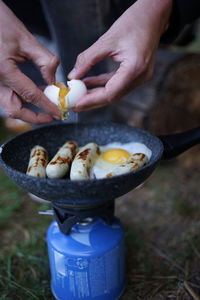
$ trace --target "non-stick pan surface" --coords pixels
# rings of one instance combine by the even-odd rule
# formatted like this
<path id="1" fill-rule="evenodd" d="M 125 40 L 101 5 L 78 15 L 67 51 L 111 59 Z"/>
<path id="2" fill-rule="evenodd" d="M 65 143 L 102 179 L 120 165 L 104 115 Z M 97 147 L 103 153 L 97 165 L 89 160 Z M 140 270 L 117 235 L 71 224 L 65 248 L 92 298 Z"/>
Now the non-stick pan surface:
<path id="1" fill-rule="evenodd" d="M 94 123 L 82 124 L 68 124 L 61 123 L 44 126 L 16 136 L 1 146 L 0 163 L 10 178 L 18 185 L 29 192 L 34 194 L 44 199 L 53 201 L 59 204 L 68 205 L 90 205 L 99 203 L 105 201 L 111 200 L 124 194 L 135 188 L 150 176 L 161 157 L 163 152 L 163 144 L 158 138 L 143 130 L 125 125 L 112 123 L 98 124 Z M 96 180 L 72 181 L 69 179 L 42 179 L 26 175 L 31 148 L 36 145 L 41 145 L 48 151 L 50 160 L 54 156 L 57 151 L 67 140 L 73 140 L 77 142 L 79 146 L 84 145 L 89 142 L 95 142 L 99 145 L 104 145 L 113 142 L 119 142 L 123 143 L 134 142 L 140 142 L 145 144 L 152 152 L 152 156 L 147 165 L 133 172 L 111 178 Z"/>

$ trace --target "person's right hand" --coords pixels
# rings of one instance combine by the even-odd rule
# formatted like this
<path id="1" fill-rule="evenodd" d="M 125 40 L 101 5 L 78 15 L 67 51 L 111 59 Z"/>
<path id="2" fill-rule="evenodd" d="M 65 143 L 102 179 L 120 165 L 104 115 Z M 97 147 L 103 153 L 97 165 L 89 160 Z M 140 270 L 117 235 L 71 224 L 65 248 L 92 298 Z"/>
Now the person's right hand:
<path id="1" fill-rule="evenodd" d="M 47 84 L 52 84 L 54 81 L 54 76 L 59 63 L 58 58 L 41 45 L 37 39 L 28 31 L 22 23 L 2 1 L 0 0 L 0 104 L 7 116 L 36 124 L 49 122 L 53 121 L 53 118 L 60 118 L 60 114 L 56 105 L 50 102 L 40 89 L 32 82 L 33 81 L 20 71 L 16 64 L 28 60 L 33 61 L 40 69 L 42 75 Z M 45 111 L 47 113 L 37 113 L 27 108 L 23 107 L 23 103 L 30 103 L 35 105 Z"/>
<path id="2" fill-rule="evenodd" d="M 129 7 L 98 40 L 87 49 L 78 55 L 74 68 L 68 75 L 68 79 L 79 79 L 85 76 L 91 68 L 105 58 L 110 58 L 119 63 L 118 69 L 110 73 L 98 74 L 95 76 L 82 78 L 86 85 L 91 88 L 86 95 L 82 97 L 77 101 L 76 106 L 73 110 L 76 112 L 84 111 L 101 107 L 105 105 L 109 105 L 114 103 L 133 90 L 138 86 L 144 83 L 152 77 L 155 63 L 156 52 L 159 44 L 160 38 L 167 28 L 169 23 L 172 7 L 172 0 L 137 0 L 134 4 Z"/>

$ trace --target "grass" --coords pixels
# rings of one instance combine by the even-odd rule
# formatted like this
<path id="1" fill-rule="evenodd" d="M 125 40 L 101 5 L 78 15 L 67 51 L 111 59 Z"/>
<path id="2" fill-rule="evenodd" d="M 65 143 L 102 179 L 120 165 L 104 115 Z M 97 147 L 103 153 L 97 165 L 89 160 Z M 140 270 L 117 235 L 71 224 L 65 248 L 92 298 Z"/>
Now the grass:
<path id="1" fill-rule="evenodd" d="M 5 176 L 1 170 L 0 175 L 1 184 L 0 189 L 1 203 L 0 201 L 1 211 L 0 227 L 1 241 L 0 264 L 0 299 L 53 299 L 49 287 L 49 273 L 47 253 L 45 238 L 46 230 L 51 219 L 48 217 L 44 217 L 38 216 L 37 211 L 44 208 L 44 205 L 39 205 L 30 200 L 25 192 L 17 187 Z"/>

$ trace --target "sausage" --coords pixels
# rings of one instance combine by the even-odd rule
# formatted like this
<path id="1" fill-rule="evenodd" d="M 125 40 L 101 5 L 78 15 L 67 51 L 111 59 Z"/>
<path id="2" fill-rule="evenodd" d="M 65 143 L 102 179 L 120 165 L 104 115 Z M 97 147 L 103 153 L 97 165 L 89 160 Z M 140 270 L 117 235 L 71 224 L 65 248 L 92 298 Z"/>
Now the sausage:
<path id="1" fill-rule="evenodd" d="M 72 163 L 70 174 L 70 179 L 73 180 L 82 180 L 89 179 L 90 177 L 90 169 L 94 163 L 97 157 L 100 153 L 98 145 L 94 143 L 88 143 L 88 144 L 81 148 L 80 150 L 75 157 L 73 162 Z"/>
<path id="2" fill-rule="evenodd" d="M 76 143 L 72 141 L 68 141 L 62 146 L 47 166 L 46 171 L 47 177 L 50 178 L 61 178 L 65 175 L 66 175 L 70 167 L 72 161 L 76 153 L 77 148 L 77 144 Z"/>
<path id="3" fill-rule="evenodd" d="M 141 153 L 134 153 L 136 154 L 132 154 L 126 162 L 119 165 L 111 172 L 107 174 L 106 173 L 106 178 L 109 178 L 115 176 L 124 174 L 130 172 L 147 164 L 148 160 L 147 156 L 145 154 Z"/>
<path id="4" fill-rule="evenodd" d="M 32 148 L 30 155 L 29 163 L 28 166 L 26 174 L 36 177 L 45 178 L 46 176 L 46 166 L 48 162 L 48 154 L 46 150 L 42 147 L 38 145 L 36 145 L 36 146 Z"/>

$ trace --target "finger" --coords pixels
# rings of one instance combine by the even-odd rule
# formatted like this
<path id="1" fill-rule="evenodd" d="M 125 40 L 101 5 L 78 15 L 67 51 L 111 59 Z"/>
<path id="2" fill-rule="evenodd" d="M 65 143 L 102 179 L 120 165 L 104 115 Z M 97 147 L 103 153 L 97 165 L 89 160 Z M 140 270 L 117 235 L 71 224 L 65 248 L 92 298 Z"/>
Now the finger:
<path id="1" fill-rule="evenodd" d="M 37 124 L 48 123 L 53 121 L 53 119 L 50 115 L 42 113 L 37 113 L 27 108 L 23 107 L 15 113 L 13 117 L 19 119 L 24 120 L 22 121 L 28 122 L 33 124 Z"/>
<path id="2" fill-rule="evenodd" d="M 151 75 L 148 68 L 142 73 L 135 77 L 135 74 L 139 73 L 132 70 L 129 70 L 123 67 L 120 67 L 117 72 L 113 75 L 104 88 L 97 88 L 89 90 L 87 94 L 78 101 L 74 110 L 75 112 L 84 111 L 97 108 L 114 103 L 116 101 L 126 94 L 149 79 L 150 79 Z"/>
<path id="3" fill-rule="evenodd" d="M 98 107 L 106 105 L 111 104 L 116 101 L 126 93 L 130 84 L 134 79 L 134 78 L 130 73 L 130 71 L 122 66 L 120 66 L 120 67 L 117 71 L 110 79 L 106 84 L 104 88 L 99 88 L 93 89 L 89 92 L 77 102 L 76 107 L 76 111 L 81 111 L 87 109 L 91 107 L 98 106 Z M 131 80 L 130 78 L 131 75 Z"/>
<path id="4" fill-rule="evenodd" d="M 83 52 L 78 55 L 75 65 L 72 71 L 68 74 L 68 78 L 71 79 L 77 79 L 83 77 L 92 67 L 92 66 L 96 64 L 106 57 L 110 55 L 111 50 L 108 44 L 104 39 L 104 36 L 103 36 L 99 39 L 91 46 Z"/>
<path id="5" fill-rule="evenodd" d="M 106 95 L 105 95 L 107 98 L 109 103 L 112 103 L 116 101 L 126 94 L 130 92 L 133 88 L 135 88 L 137 78 L 142 72 L 143 74 L 143 70 L 138 70 L 138 67 L 134 64 L 130 64 L 129 66 L 128 62 L 124 62 L 126 63 L 121 63 L 120 67 L 110 79 L 105 86 L 106 91 Z"/>
<path id="6" fill-rule="evenodd" d="M 147 81 L 152 77 L 153 73 L 153 68 L 155 61 L 156 49 L 154 49 L 150 56 L 147 57 L 142 55 L 134 55 L 130 60 L 130 58 L 123 61 L 120 66 L 115 73 L 110 79 L 105 86 L 106 92 L 105 96 L 108 98 L 108 102 L 111 103 L 115 102 L 123 96 L 129 93 L 136 87 L 142 84 Z"/>
<path id="7" fill-rule="evenodd" d="M 49 100 L 39 88 L 26 76 L 19 70 L 15 64 L 8 64 L 6 72 L 4 72 L 4 76 L 2 79 L 3 83 L 8 87 L 17 93 L 25 102 L 34 104 L 35 105 L 43 110 L 47 113 L 55 116 L 60 117 L 60 113 L 57 106 Z"/>
<path id="8" fill-rule="evenodd" d="M 100 76 L 95 76 L 87 77 L 83 79 L 84 83 L 88 86 L 94 86 L 105 85 L 110 79 L 114 74 L 116 72 L 110 72 L 112 73 L 107 73 L 99 75 Z"/>
<path id="9" fill-rule="evenodd" d="M 5 113 L 8 117 L 20 119 L 27 122 L 31 123 L 36 124 L 51 122 L 53 121 L 53 119 L 50 115 L 46 114 L 42 114 L 36 113 L 33 111 L 29 109 L 22 106 L 22 102 L 18 95 L 16 94 L 8 88 L 6 87 L 1 87 L 0 91 L 1 93 L 0 103 Z"/>
<path id="10" fill-rule="evenodd" d="M 32 34 L 30 40 L 27 40 L 23 41 L 23 46 L 22 44 L 23 49 L 23 53 L 24 53 L 26 57 L 33 61 L 40 69 L 42 75 L 47 84 L 51 84 L 55 82 L 55 75 L 57 68 L 59 64 L 59 59 L 54 55 L 39 42 Z"/>
<path id="11" fill-rule="evenodd" d="M 77 112 L 89 110 L 94 108 L 98 108 L 108 104 L 108 102 L 104 94 L 105 92 L 105 88 L 103 87 L 101 88 L 95 88 L 87 91 L 89 92 L 84 96 L 76 103 L 76 107 L 74 108 L 73 109 L 74 112 Z"/>

